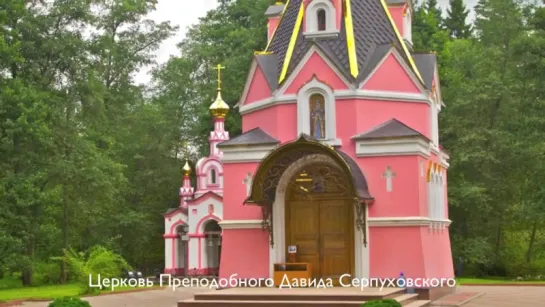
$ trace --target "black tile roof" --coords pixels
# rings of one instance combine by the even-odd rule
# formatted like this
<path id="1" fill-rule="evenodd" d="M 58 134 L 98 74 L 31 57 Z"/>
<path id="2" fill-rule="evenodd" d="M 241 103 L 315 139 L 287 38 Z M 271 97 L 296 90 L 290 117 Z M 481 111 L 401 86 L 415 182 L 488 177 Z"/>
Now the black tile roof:
<path id="1" fill-rule="evenodd" d="M 398 120 L 394 118 L 369 130 L 365 132 L 352 137 L 352 139 L 357 140 L 363 140 L 376 139 L 387 138 L 410 137 L 416 136 L 423 137 L 427 139 L 424 135 L 417 131 L 411 128 Z"/>
<path id="2" fill-rule="evenodd" d="M 271 91 L 275 91 L 277 89 L 278 85 L 279 72 L 278 69 L 278 56 L 275 54 L 265 54 L 263 55 L 256 55 L 256 60 L 261 69 L 264 74 Z"/>
<path id="3" fill-rule="evenodd" d="M 387 45 L 398 49 L 400 53 L 410 66 L 409 60 L 402 47 L 402 43 L 397 37 L 394 29 L 382 5 L 380 0 L 351 0 L 351 6 L 356 53 L 359 72 L 358 78 L 351 77 L 348 53 L 345 21 L 341 23 L 340 33 L 337 38 L 314 39 L 305 39 L 301 26 L 289 64 L 287 76 L 291 73 L 312 46 L 317 46 L 348 79 L 356 82 L 365 78 L 377 63 L 377 58 Z M 302 0 L 290 0 L 278 27 L 266 51 L 272 52 L 278 56 L 277 71 L 281 71 L 283 66 L 290 41 Z"/>
<path id="4" fill-rule="evenodd" d="M 260 128 L 254 128 L 229 140 L 222 142 L 217 145 L 219 147 L 235 146 L 248 145 L 258 145 L 273 144 L 277 144 L 281 142 L 265 132 Z"/>
<path id="5" fill-rule="evenodd" d="M 437 59 L 435 54 L 413 54 L 413 58 L 422 78 L 427 89 L 431 89 L 435 73 Z"/>

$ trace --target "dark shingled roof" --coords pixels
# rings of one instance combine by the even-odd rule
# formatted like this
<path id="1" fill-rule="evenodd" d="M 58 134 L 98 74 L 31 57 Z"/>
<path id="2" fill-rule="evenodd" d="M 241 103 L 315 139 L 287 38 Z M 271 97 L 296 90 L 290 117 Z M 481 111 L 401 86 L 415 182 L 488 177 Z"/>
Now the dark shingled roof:
<path id="1" fill-rule="evenodd" d="M 407 2 L 407 0 L 387 0 L 385 1 L 389 4 L 395 5 L 399 5 L 403 4 Z"/>
<path id="2" fill-rule="evenodd" d="M 402 43 L 397 37 L 394 29 L 382 5 L 380 0 L 351 0 L 351 6 L 354 35 L 359 75 L 355 80 L 350 75 L 350 71 L 345 24 L 342 21 L 340 32 L 337 38 L 311 39 L 305 39 L 303 32 L 303 27 L 301 27 L 289 65 L 287 76 L 291 73 L 312 46 L 318 47 L 341 72 L 353 81 L 363 80 L 376 65 L 378 57 L 388 45 L 398 49 L 403 58 L 410 63 L 402 47 Z M 281 71 L 284 63 L 292 32 L 294 28 L 302 0 L 291 0 L 288 5 L 267 51 L 272 52 L 278 56 L 277 71 Z"/>
<path id="3" fill-rule="evenodd" d="M 417 131 L 411 128 L 398 120 L 394 118 L 366 132 L 357 135 L 352 137 L 352 139 L 357 140 L 364 140 L 386 138 L 411 137 L 416 136 L 423 137 L 427 139 L 424 135 Z"/>
<path id="4" fill-rule="evenodd" d="M 167 215 L 180 209 L 181 208 L 170 208 L 163 214 Z"/>
<path id="5" fill-rule="evenodd" d="M 431 89 L 434 77 L 436 66 L 436 54 L 413 54 L 413 58 L 418 69 L 422 77 L 424 82 L 427 89 Z"/>
<path id="6" fill-rule="evenodd" d="M 278 4 L 280 5 L 276 5 L 268 6 L 270 7 L 266 10 L 265 15 L 269 17 L 274 16 L 281 14 L 283 10 L 285 5 L 283 4 Z"/>
<path id="7" fill-rule="evenodd" d="M 264 55 L 256 55 L 256 59 L 257 63 L 263 72 L 271 91 L 275 91 L 277 89 L 278 83 L 279 72 L 278 71 L 278 56 L 275 54 L 266 54 Z"/>
<path id="8" fill-rule="evenodd" d="M 229 140 L 222 142 L 217 145 L 219 147 L 234 146 L 251 145 L 277 144 L 281 142 L 265 132 L 260 128 L 254 128 Z"/>

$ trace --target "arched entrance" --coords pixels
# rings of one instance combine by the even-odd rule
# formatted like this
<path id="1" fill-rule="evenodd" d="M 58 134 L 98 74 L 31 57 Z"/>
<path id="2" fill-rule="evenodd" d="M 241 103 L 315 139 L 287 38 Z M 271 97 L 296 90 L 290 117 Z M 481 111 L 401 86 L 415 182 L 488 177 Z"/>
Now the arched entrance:
<path id="1" fill-rule="evenodd" d="M 207 275 L 217 276 L 219 273 L 219 268 L 221 256 L 221 235 L 222 231 L 221 227 L 216 220 L 209 220 L 204 227 L 205 240 L 206 244 L 204 256 L 205 258 L 204 260 L 208 269 Z"/>
<path id="2" fill-rule="evenodd" d="M 365 177 L 355 161 L 343 152 L 303 135 L 298 140 L 281 146 L 268 155 L 260 165 L 254 177 L 250 196 L 245 203 L 261 206 L 263 219 L 262 228 L 270 234 L 270 261 L 271 277 L 273 264 L 285 262 L 287 258 L 287 245 L 298 245 L 299 260 L 313 263 L 314 277 L 332 278 L 344 274 L 351 274 L 355 277 L 361 278 L 369 276 L 369 258 L 367 246 L 367 206 L 375 200 L 369 193 Z"/>
<path id="3" fill-rule="evenodd" d="M 286 246 L 297 245 L 297 261 L 311 263 L 314 278 L 331 278 L 336 282 L 344 274 L 354 275 L 355 270 L 354 251 L 354 214 L 353 199 L 348 188 L 350 177 L 342 171 L 338 165 L 321 161 L 302 166 L 289 181 L 286 192 L 285 209 L 285 238 Z"/>

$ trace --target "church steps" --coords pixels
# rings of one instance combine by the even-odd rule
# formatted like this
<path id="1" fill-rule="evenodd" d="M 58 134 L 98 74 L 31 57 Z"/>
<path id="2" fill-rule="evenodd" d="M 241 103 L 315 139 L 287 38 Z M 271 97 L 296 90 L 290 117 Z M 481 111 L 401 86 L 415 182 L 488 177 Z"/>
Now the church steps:
<path id="1" fill-rule="evenodd" d="M 359 307 L 366 301 L 385 299 L 387 298 L 394 299 L 399 302 L 405 307 L 420 307 L 429 306 L 430 301 L 424 300 L 418 300 L 418 294 L 408 294 L 404 293 L 404 289 L 384 289 L 381 291 L 358 291 L 346 291 L 354 289 L 336 289 L 320 289 L 323 291 L 312 291 L 312 289 L 297 289 L 287 290 L 276 289 L 276 291 L 261 291 L 258 289 L 248 289 L 244 290 L 236 289 L 236 291 L 222 290 L 197 294 L 195 294 L 193 299 L 189 299 L 178 302 L 178 307 L 215 307 L 219 305 L 223 307 L 251 307 L 255 306 L 264 307 L 272 307 L 276 306 L 291 307 L 317 306 L 328 307 Z"/>

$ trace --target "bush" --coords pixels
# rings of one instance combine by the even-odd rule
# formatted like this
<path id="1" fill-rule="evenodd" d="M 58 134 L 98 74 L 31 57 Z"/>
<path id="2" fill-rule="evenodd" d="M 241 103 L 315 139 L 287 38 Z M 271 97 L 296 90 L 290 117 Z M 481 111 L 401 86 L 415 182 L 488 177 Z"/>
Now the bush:
<path id="1" fill-rule="evenodd" d="M 390 299 L 383 299 L 385 300 L 380 300 L 370 301 L 363 304 L 362 307 L 402 307 L 402 305 L 398 302 L 396 300 Z"/>
<path id="2" fill-rule="evenodd" d="M 66 298 L 62 298 L 56 299 L 47 306 L 49 307 L 91 307 L 91 306 L 88 301 L 86 301 L 76 297 L 64 297 Z"/>
<path id="3" fill-rule="evenodd" d="M 52 261 L 50 262 L 44 262 L 40 261 L 33 264 L 33 275 L 32 286 L 38 286 L 48 284 L 55 284 L 59 281 L 60 275 L 60 267 L 58 263 Z"/>
<path id="4" fill-rule="evenodd" d="M 122 274 L 123 271 L 131 270 L 131 268 L 125 260 L 119 255 L 101 246 L 97 246 L 90 249 L 87 254 L 83 253 L 78 253 L 72 250 L 65 251 L 65 259 L 70 267 L 70 273 L 73 274 L 74 279 L 83 287 L 83 294 L 86 294 L 99 291 L 98 287 L 91 287 L 90 282 L 90 275 L 92 278 L 92 282 L 96 284 L 99 274 L 101 278 L 119 278 Z"/>

